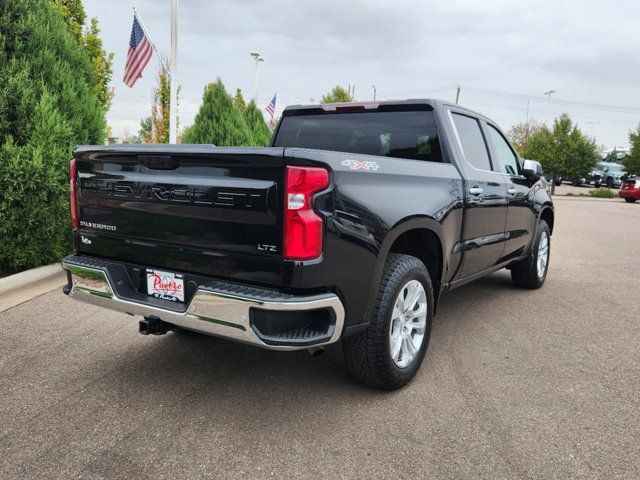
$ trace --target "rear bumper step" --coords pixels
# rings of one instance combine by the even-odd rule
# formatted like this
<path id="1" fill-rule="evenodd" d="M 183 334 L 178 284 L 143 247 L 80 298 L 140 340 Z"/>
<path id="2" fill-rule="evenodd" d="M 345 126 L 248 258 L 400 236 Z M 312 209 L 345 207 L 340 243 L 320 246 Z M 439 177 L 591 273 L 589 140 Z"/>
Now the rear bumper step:
<path id="1" fill-rule="evenodd" d="M 128 314 L 159 318 L 165 322 L 190 330 L 277 350 L 298 350 L 330 344 L 339 340 L 343 330 L 345 311 L 340 299 L 333 293 L 308 296 L 298 296 L 280 293 L 269 290 L 214 281 L 198 287 L 188 304 L 160 306 L 154 297 L 148 297 L 148 302 L 138 298 L 125 298 L 121 292 L 123 282 L 119 264 L 98 259 L 73 255 L 65 258 L 61 264 L 68 273 L 69 283 L 62 291 L 76 300 Z"/>

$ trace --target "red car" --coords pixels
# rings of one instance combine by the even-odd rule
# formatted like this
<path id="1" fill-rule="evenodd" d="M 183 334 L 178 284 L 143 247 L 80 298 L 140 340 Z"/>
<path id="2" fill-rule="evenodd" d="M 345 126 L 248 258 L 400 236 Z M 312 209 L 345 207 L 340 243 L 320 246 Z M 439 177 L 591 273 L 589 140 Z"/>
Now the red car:
<path id="1" fill-rule="evenodd" d="M 623 181 L 620 188 L 618 195 L 626 200 L 624 201 L 631 203 L 635 202 L 640 199 L 640 181 L 635 176 L 631 176 Z"/>

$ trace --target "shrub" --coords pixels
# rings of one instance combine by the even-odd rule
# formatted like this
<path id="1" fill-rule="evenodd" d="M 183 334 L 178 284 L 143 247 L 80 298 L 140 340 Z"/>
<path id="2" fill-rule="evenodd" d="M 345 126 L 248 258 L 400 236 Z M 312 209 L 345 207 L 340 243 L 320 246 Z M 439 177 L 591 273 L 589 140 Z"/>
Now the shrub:
<path id="1" fill-rule="evenodd" d="M 593 197 L 600 198 L 614 198 L 615 196 L 614 192 L 609 188 L 597 188 L 595 189 L 589 190 L 589 195 Z"/>
<path id="2" fill-rule="evenodd" d="M 49 0 L 11 0 L 0 5 L 0 122 L 0 236 L 2 243 L 0 250 L 0 275 L 57 261 L 66 252 L 70 251 L 68 208 L 69 183 L 68 164 L 72 149 L 77 144 L 102 143 L 105 129 L 104 111 L 98 104 L 93 91 L 95 76 L 89 56 L 69 31 L 60 13 Z"/>

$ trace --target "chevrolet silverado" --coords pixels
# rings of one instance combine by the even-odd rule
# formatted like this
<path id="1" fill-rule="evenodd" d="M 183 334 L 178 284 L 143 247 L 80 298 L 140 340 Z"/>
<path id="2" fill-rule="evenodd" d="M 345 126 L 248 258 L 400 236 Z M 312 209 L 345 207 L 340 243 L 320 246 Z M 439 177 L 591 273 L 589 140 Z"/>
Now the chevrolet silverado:
<path id="1" fill-rule="evenodd" d="M 273 349 L 321 351 L 324 346 L 342 341 L 346 366 L 353 377 L 376 388 L 395 389 L 407 384 L 416 374 L 425 356 L 435 311 L 444 293 L 502 268 L 509 269 L 515 286 L 539 289 L 547 275 L 555 212 L 539 164 L 520 159 L 496 123 L 480 114 L 446 102 L 431 100 L 411 100 L 287 107 L 267 148 L 220 148 L 209 145 L 122 145 L 77 147 L 71 161 L 71 214 L 75 253 L 62 260 L 69 279 L 63 291 L 74 299 L 140 317 L 139 332 L 154 335 L 181 328 Z"/>

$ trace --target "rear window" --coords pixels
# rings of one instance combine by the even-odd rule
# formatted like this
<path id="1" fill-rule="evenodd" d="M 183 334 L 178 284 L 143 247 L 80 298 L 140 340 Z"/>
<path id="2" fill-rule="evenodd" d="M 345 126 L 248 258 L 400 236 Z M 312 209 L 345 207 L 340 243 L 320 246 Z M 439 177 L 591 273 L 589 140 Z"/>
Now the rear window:
<path id="1" fill-rule="evenodd" d="M 284 116 L 274 142 L 275 147 L 291 147 L 316 149 L 438 162 L 443 162 L 433 111 L 404 111 L 384 112 L 373 112 L 337 113 L 312 115 Z"/>

